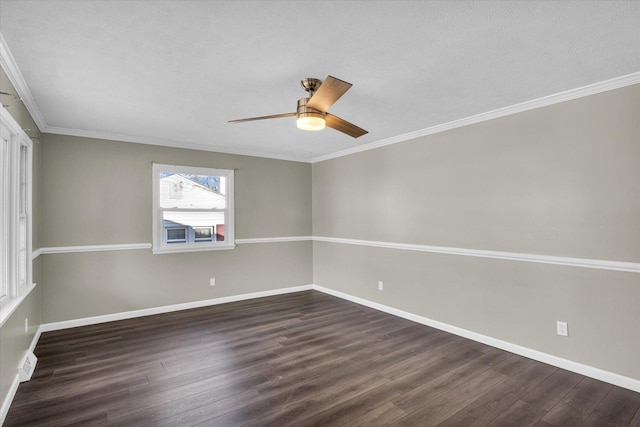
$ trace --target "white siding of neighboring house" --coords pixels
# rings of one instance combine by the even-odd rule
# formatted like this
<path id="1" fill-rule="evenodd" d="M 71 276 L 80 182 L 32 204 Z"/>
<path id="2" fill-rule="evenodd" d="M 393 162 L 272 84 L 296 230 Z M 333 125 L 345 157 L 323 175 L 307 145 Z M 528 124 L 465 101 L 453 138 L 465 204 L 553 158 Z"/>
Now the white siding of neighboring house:
<path id="1" fill-rule="evenodd" d="M 225 196 L 179 175 L 177 174 L 160 179 L 160 202 L 162 208 L 184 208 L 186 209 L 195 207 L 209 209 L 213 208 L 224 209 L 225 205 Z"/>
<path id="2" fill-rule="evenodd" d="M 226 201 L 224 195 L 192 181 L 178 174 L 160 179 L 160 203 L 162 208 L 197 209 L 224 209 Z M 214 235 L 217 230 L 217 226 L 225 223 L 224 212 L 209 212 L 196 211 L 192 212 L 178 211 L 164 211 L 163 220 L 173 222 L 170 227 L 166 223 L 165 228 L 172 228 L 181 225 L 191 228 L 204 227 L 214 227 Z M 188 235 L 193 235 L 193 231 L 189 228 Z M 224 189 L 224 183 L 220 186 Z"/>

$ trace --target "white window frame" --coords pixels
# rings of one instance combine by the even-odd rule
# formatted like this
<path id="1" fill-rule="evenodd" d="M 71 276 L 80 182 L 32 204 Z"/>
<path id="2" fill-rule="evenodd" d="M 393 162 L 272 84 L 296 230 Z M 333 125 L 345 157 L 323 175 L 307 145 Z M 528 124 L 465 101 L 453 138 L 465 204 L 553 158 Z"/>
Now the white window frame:
<path id="1" fill-rule="evenodd" d="M 5 109 L 0 109 L 0 135 L 2 139 L 0 150 L 0 191 L 2 197 L 0 207 L 0 230 L 2 239 L 0 246 L 0 326 L 9 317 L 35 285 L 32 281 L 32 142 L 16 121 Z M 21 157 L 21 150 L 24 150 L 26 158 Z"/>
<path id="2" fill-rule="evenodd" d="M 153 206 L 153 254 L 218 250 L 235 249 L 234 204 L 234 170 L 160 164 L 154 162 L 152 166 Z M 191 174 L 215 176 L 221 176 L 226 178 L 226 209 L 211 209 L 211 211 L 224 212 L 225 240 L 216 242 L 215 238 L 210 241 L 204 241 L 180 243 L 164 243 L 163 213 L 165 209 L 160 207 L 160 179 L 163 172 L 182 174 Z"/>

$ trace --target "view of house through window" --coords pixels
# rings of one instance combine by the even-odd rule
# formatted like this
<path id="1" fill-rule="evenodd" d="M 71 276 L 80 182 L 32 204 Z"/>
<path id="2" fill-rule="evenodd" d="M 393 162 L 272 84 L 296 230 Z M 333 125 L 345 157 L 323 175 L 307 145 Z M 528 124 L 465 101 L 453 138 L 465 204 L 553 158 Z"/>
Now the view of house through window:
<path id="1" fill-rule="evenodd" d="M 156 231 L 153 238 L 162 241 L 154 241 L 154 250 L 175 252 L 177 250 L 196 250 L 200 248 L 214 248 L 233 246 L 234 242 L 230 240 L 229 229 L 232 222 L 232 185 L 233 171 L 225 170 L 162 165 L 154 165 L 155 192 L 154 199 L 157 215 L 155 220 Z"/>

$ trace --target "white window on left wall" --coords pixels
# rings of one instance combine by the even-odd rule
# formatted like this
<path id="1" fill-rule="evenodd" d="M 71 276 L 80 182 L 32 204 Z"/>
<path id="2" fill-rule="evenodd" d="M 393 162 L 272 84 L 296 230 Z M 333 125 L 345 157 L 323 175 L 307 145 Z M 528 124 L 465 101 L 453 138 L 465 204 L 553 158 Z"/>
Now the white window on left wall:
<path id="1" fill-rule="evenodd" d="M 0 229 L 2 236 L 0 243 L 0 319 L 5 319 L 23 296 L 27 293 L 32 281 L 32 249 L 31 245 L 32 221 L 32 142 L 6 110 L 2 108 L 0 116 L 0 189 L 2 203 L 0 207 Z"/>
<path id="2" fill-rule="evenodd" d="M 157 164 L 152 165 L 153 175 L 153 254 L 226 249 L 235 248 L 234 231 L 234 170 Z"/>

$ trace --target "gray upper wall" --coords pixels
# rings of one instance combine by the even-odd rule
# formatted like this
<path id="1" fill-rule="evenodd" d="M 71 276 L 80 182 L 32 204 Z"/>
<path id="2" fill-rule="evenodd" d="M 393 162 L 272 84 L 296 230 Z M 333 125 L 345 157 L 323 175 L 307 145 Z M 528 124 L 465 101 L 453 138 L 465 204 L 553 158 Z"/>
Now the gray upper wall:
<path id="1" fill-rule="evenodd" d="M 235 169 L 235 231 L 237 239 L 300 236 L 311 235 L 311 164 L 304 163 L 78 137 L 45 134 L 42 144 L 42 204 L 44 209 L 42 243 L 44 247 L 85 246 L 152 242 L 152 162 L 187 166 Z M 312 280 L 312 246 L 310 242 L 242 244 L 233 250 L 153 255 L 150 249 L 62 254 L 46 254 L 42 256 L 43 294 L 43 322 L 56 322 L 158 307 L 310 284 Z M 210 287 L 208 280 L 216 277 L 216 287 Z"/>
<path id="2" fill-rule="evenodd" d="M 314 164 L 313 169 L 313 235 L 370 240 L 632 262 L 640 261 L 640 92 L 640 84 L 504 117 L 405 142 Z"/>
<path id="3" fill-rule="evenodd" d="M 254 238 L 311 235 L 311 164 L 245 156 L 58 135 L 45 134 L 43 145 L 43 208 L 47 214 L 43 221 L 42 247 L 136 243 L 150 243 L 152 238 L 152 162 L 167 164 L 228 169 L 235 169 L 235 215 L 236 238 Z"/>

